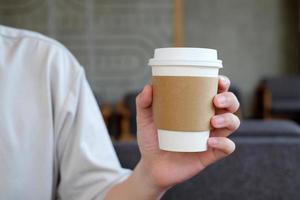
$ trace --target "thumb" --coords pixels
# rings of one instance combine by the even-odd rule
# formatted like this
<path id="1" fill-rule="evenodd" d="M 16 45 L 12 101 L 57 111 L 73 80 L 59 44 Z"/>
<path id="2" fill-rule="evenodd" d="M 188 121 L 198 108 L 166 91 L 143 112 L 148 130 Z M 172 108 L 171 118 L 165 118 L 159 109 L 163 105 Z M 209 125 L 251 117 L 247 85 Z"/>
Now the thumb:
<path id="1" fill-rule="evenodd" d="M 149 85 L 146 85 L 142 91 L 136 98 L 136 102 L 137 118 L 137 124 L 140 125 L 144 125 L 148 124 L 152 122 L 152 86 L 148 84 Z"/>

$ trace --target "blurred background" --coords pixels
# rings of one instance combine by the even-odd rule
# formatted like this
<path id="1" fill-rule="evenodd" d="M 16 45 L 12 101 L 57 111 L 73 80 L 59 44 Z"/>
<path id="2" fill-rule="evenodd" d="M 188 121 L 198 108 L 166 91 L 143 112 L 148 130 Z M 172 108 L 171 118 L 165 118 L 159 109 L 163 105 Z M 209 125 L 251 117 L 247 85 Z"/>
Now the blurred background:
<path id="1" fill-rule="evenodd" d="M 220 72 L 230 78 L 242 104 L 241 108 L 243 117 L 262 117 L 262 112 L 260 102 L 257 102 L 256 88 L 264 78 L 300 74 L 299 9 L 298 0 L 228 0 L 224 1 L 220 0 L 151 0 L 59 0 L 0 0 L 0 23 L 4 25 L 27 29 L 39 32 L 56 39 L 68 47 L 77 58 L 85 69 L 87 77 L 99 103 L 103 104 L 106 115 L 116 110 L 116 105 L 126 97 L 131 101 L 127 94 L 136 94 L 144 85 L 150 81 L 151 70 L 147 63 L 148 59 L 152 57 L 154 48 L 176 46 L 201 47 L 218 49 L 219 57 L 224 61 L 224 69 Z M 116 122 L 115 125 L 110 125 L 110 132 L 116 132 Z"/>
<path id="2" fill-rule="evenodd" d="M 134 141 L 136 133 L 135 116 L 135 96 L 151 78 L 151 68 L 147 65 L 148 59 L 152 57 L 154 48 L 178 46 L 214 48 L 218 50 L 218 55 L 225 65 L 220 73 L 230 77 L 232 84 L 231 91 L 235 93 L 241 102 L 241 108 L 236 114 L 242 118 L 241 128 L 237 132 L 236 141 L 241 150 L 226 162 L 226 168 L 223 163 L 215 165 L 218 170 L 223 169 L 224 173 L 231 174 L 237 171 L 245 175 L 231 181 L 232 177 L 219 178 L 213 175 L 213 169 L 194 181 L 202 181 L 206 176 L 218 183 L 220 188 L 214 197 L 208 197 L 204 199 L 227 199 L 235 199 L 238 195 L 247 194 L 246 199 L 299 199 L 300 175 L 296 168 L 300 166 L 299 159 L 295 156 L 300 153 L 299 129 L 300 115 L 300 18 L 299 0 L 156 0 L 0 0 L 0 24 L 40 32 L 61 42 L 74 54 L 85 69 L 87 77 L 103 115 L 112 139 L 120 141 Z M 164 198 L 180 199 L 189 187 L 188 183 Z M 229 192 L 221 181 L 229 179 L 234 187 L 242 187 L 241 194 Z M 134 163 L 138 158 L 138 152 L 136 157 L 121 159 L 123 166 L 134 167 Z M 118 155 L 123 156 L 131 147 L 117 146 Z M 197 195 L 187 199 L 196 199 L 205 193 L 188 192 Z M 250 157 L 248 166 L 244 166 L 242 160 Z M 263 170 L 271 168 L 270 175 Z M 211 192 L 209 184 L 204 191 Z M 286 167 L 279 164 L 287 161 Z M 271 171 L 274 166 L 280 171 Z M 271 156 L 280 160 L 270 160 Z M 240 164 L 230 165 L 233 161 Z M 264 172 L 266 176 L 257 176 Z M 257 198 L 258 193 L 264 198 Z M 246 180 L 251 181 L 245 185 Z"/>

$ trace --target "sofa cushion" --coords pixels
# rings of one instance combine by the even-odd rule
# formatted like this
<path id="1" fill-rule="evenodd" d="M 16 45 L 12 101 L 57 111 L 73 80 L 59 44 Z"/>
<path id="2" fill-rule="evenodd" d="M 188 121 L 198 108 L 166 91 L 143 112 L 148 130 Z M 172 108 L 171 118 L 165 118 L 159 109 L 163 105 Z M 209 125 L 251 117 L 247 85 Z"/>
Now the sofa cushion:
<path id="1" fill-rule="evenodd" d="M 258 199 L 269 200 L 278 199 L 299 200 L 299 195 L 300 175 L 299 171 L 300 161 L 299 157 L 300 149 L 300 139 L 288 138 L 238 137 L 234 139 L 237 146 L 236 151 L 229 157 L 210 166 L 198 175 L 191 179 L 170 189 L 161 200 L 220 200 L 254 200 Z"/>
<path id="2" fill-rule="evenodd" d="M 245 120 L 241 121 L 241 124 L 237 131 L 232 135 L 233 137 L 238 136 L 270 136 L 277 137 L 281 136 L 292 137 L 300 137 L 300 126 L 296 123 L 292 121 L 288 120 L 256 120 L 252 119 L 254 120 Z"/>
<path id="3" fill-rule="evenodd" d="M 272 93 L 272 96 L 273 100 L 285 98 L 294 99 L 299 99 L 300 97 L 299 89 L 300 87 L 300 76 L 279 76 L 281 77 L 266 78 L 264 81 L 266 85 L 266 87 L 270 89 Z"/>
<path id="4" fill-rule="evenodd" d="M 236 150 L 231 156 L 208 167 L 202 172 L 193 178 L 172 188 L 164 195 L 163 200 L 221 200 L 246 200 L 261 199 L 268 200 L 279 199 L 298 200 L 299 196 L 300 174 L 299 170 L 300 162 L 299 156 L 300 150 L 300 139 L 292 137 L 235 137 L 233 139 L 237 146 Z M 133 169 L 139 160 L 140 156 L 137 144 L 133 142 L 131 143 L 114 143 L 116 151 L 120 159 L 122 166 Z"/>
<path id="5" fill-rule="evenodd" d="M 272 103 L 271 110 L 272 114 L 283 115 L 300 115 L 300 98 L 298 99 L 286 99 L 274 100 Z"/>

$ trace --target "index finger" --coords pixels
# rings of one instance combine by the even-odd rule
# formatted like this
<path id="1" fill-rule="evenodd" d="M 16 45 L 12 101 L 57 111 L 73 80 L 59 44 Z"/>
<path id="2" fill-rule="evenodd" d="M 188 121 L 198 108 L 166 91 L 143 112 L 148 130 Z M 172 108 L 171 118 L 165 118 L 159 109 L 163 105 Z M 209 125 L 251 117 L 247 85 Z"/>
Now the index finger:
<path id="1" fill-rule="evenodd" d="M 229 89 L 230 85 L 230 81 L 228 77 L 221 75 L 220 74 L 218 81 L 218 93 L 227 92 Z"/>

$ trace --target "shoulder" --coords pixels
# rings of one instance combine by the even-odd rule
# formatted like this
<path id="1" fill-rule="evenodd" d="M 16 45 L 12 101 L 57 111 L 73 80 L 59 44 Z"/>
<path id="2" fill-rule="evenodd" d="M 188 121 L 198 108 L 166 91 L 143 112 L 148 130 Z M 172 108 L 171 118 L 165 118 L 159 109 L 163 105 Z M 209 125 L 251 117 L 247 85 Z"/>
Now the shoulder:
<path id="1" fill-rule="evenodd" d="M 56 40 L 46 36 L 40 33 L 28 30 L 13 28 L 0 25 L 0 39 L 2 42 L 5 41 L 5 46 L 2 48 L 0 43 L 0 49 L 2 49 L 5 51 L 9 50 L 9 48 L 12 48 L 19 53 L 21 52 L 27 60 L 29 52 L 34 53 L 35 57 L 28 57 L 33 58 L 37 61 L 39 61 L 35 59 L 39 56 L 44 58 L 46 57 L 50 58 L 55 59 L 59 57 L 64 57 L 64 59 L 68 59 L 72 60 L 75 64 L 79 64 L 71 52 L 62 44 Z"/>
<path id="2" fill-rule="evenodd" d="M 0 50 L 4 52 L 5 57 L 12 57 L 17 59 L 21 63 L 23 63 L 23 68 L 30 67 L 35 71 L 39 71 L 41 70 L 52 74 L 62 73 L 66 75 L 69 74 L 75 74 L 83 69 L 80 64 L 70 51 L 62 44 L 56 40 L 39 33 L 27 30 L 20 29 L 8 27 L 0 25 Z"/>
<path id="3" fill-rule="evenodd" d="M 67 92 L 78 78 L 76 77 L 81 77 L 84 72 L 83 68 L 77 60 L 67 48 L 59 42 L 55 40 L 36 32 L 2 26 L 0 24 L 0 51 L 3 56 L 1 62 L 6 64 L 7 67 L 14 68 L 18 68 L 18 72 L 20 76 L 29 76 L 31 81 L 49 84 L 53 91 L 59 92 L 64 89 L 66 90 L 62 92 Z M 11 66 L 7 66 L 8 62 Z"/>
<path id="4" fill-rule="evenodd" d="M 43 44 L 43 45 L 54 48 L 59 49 L 67 50 L 66 47 L 59 42 L 55 40 L 40 33 L 28 30 L 23 29 L 19 29 L 0 25 L 0 37 L 5 40 L 11 40 L 9 41 L 14 42 L 27 41 L 33 43 L 31 44 L 38 43 Z"/>

